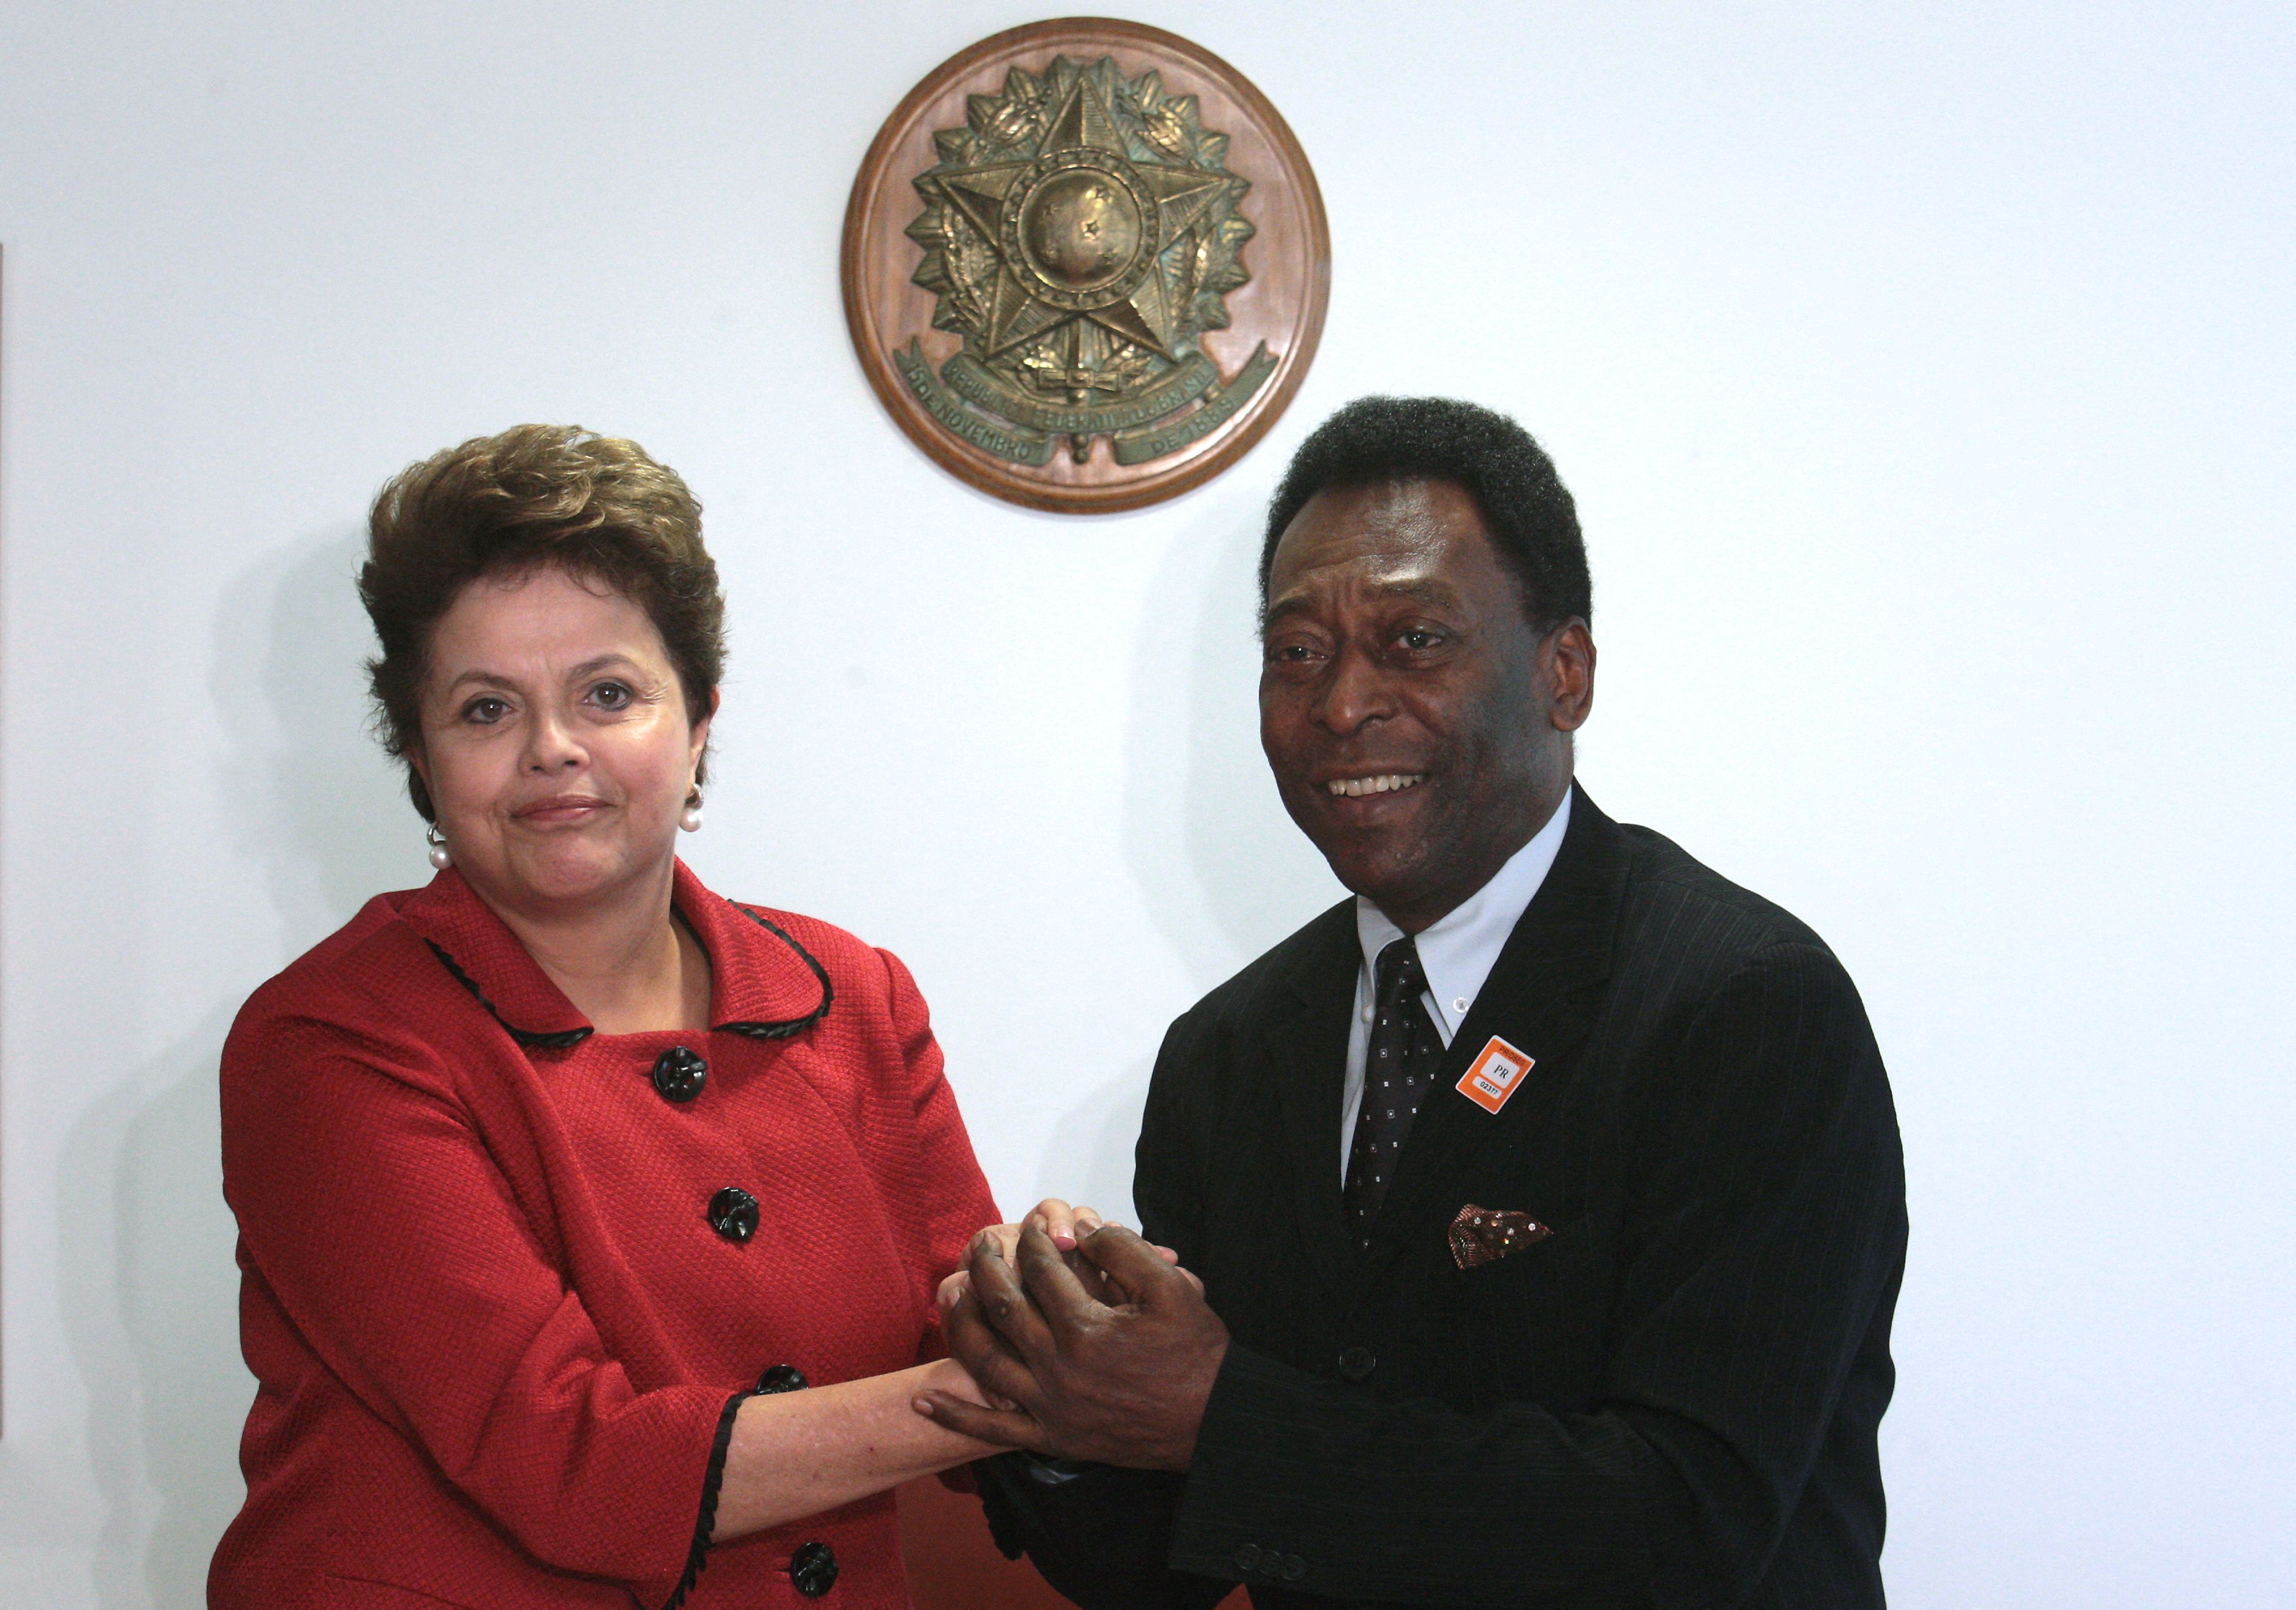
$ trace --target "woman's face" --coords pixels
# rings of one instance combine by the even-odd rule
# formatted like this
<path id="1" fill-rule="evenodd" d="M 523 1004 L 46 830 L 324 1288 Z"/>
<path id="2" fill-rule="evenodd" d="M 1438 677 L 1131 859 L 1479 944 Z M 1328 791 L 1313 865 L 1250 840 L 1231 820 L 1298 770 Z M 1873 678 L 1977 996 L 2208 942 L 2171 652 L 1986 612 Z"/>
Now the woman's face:
<path id="1" fill-rule="evenodd" d="M 543 916 L 648 889 L 668 875 L 677 822 L 707 737 L 709 720 L 690 723 L 685 694 L 657 630 L 638 603 L 601 584 L 550 567 L 469 583 L 433 629 L 419 748 L 409 756 L 423 778 L 455 862 L 481 895 L 498 907 Z"/>

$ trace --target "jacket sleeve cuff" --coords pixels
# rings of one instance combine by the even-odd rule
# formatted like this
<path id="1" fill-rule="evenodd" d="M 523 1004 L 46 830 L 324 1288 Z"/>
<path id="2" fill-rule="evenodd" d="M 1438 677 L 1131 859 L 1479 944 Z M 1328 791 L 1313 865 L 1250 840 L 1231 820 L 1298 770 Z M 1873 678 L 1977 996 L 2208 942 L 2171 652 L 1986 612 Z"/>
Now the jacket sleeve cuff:
<path id="1" fill-rule="evenodd" d="M 1087 1463 L 1073 1466 L 1013 1452 L 974 1464 L 993 1533 L 1009 1557 L 1025 1550 L 1039 1566 L 1112 1575 L 1154 1575 L 1162 1572 L 1183 1478 L 1168 1473 L 1139 1471 Z"/>
<path id="2" fill-rule="evenodd" d="M 683 1573 L 663 1610 L 678 1610 L 691 1592 L 705 1565 L 715 1527 L 716 1514 L 732 1432 L 740 1407 L 754 1393 L 746 1390 L 734 1394 L 725 1402 L 718 1418 L 704 1475 L 696 1523 Z"/>
<path id="3" fill-rule="evenodd" d="M 1177 1570 L 1237 1581 L 1281 1584 L 1314 1591 L 1314 1563 L 1302 1547 L 1305 1539 L 1276 1536 L 1267 1499 L 1272 1468 L 1300 1456 L 1314 1460 L 1308 1450 L 1280 1446 L 1297 1440 L 1302 1428 L 1294 1401 L 1305 1378 L 1299 1372 L 1231 1341 L 1205 1410 L 1171 1537 L 1168 1565 Z M 1314 1491 L 1286 1482 L 1295 1501 Z M 1284 1568 L 1298 1560 L 1288 1581 Z"/>

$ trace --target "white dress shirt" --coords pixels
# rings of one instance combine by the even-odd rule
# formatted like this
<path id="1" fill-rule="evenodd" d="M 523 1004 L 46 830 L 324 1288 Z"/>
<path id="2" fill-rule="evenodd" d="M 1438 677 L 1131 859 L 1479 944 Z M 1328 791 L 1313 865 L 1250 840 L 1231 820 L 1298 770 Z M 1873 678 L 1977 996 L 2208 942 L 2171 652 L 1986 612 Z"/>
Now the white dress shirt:
<path id="1" fill-rule="evenodd" d="M 1506 942 L 1550 870 L 1567 829 L 1575 783 L 1547 821 L 1485 885 L 1463 903 L 1416 936 L 1416 947 L 1429 988 L 1419 997 L 1447 1049 Z M 1366 897 L 1357 897 L 1357 920 L 1361 958 L 1347 1058 L 1340 1148 L 1341 1180 L 1344 1183 L 1365 1080 L 1369 1030 L 1374 1012 L 1378 954 L 1404 933 Z M 1424 1099 L 1431 1101 L 1439 1093 L 1431 1089 Z"/>

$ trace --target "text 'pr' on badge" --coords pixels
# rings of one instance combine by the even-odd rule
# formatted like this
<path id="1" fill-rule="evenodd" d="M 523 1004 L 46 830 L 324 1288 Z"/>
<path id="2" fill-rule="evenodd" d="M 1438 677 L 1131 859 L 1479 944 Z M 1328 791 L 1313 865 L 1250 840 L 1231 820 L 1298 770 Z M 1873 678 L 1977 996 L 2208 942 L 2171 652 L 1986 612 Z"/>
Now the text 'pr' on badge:
<path id="1" fill-rule="evenodd" d="M 1521 1083 L 1524 1075 L 1535 1066 L 1535 1059 L 1496 1035 L 1490 1039 L 1456 1085 L 1456 1091 L 1491 1114 L 1497 1114 Z"/>

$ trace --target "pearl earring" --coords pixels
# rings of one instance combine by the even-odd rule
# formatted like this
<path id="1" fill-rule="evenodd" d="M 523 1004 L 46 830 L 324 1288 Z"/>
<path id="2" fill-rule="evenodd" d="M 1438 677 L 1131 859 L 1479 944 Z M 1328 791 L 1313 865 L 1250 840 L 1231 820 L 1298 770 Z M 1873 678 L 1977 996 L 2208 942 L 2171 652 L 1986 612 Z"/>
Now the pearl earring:
<path id="1" fill-rule="evenodd" d="M 703 821 L 702 795 L 697 787 L 690 792 L 679 820 L 679 827 L 687 833 L 699 832 Z"/>
<path id="2" fill-rule="evenodd" d="M 453 864 L 452 855 L 441 833 L 434 822 L 426 830 L 426 839 L 429 845 L 428 858 L 434 868 L 443 871 Z"/>

